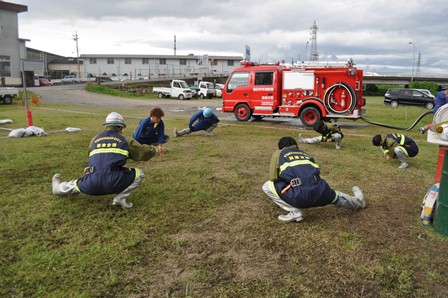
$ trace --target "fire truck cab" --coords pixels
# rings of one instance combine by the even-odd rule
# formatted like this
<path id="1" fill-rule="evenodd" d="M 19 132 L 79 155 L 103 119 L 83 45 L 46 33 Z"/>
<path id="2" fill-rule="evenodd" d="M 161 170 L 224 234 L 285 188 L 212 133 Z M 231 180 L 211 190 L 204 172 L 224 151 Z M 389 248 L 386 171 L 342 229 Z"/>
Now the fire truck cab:
<path id="1" fill-rule="evenodd" d="M 361 107 L 365 105 L 365 100 L 362 96 L 362 85 L 363 71 L 356 68 L 351 64 L 337 67 L 310 67 L 290 68 L 279 65 L 257 65 L 252 62 L 242 62 L 242 67 L 235 69 L 229 77 L 222 91 L 223 103 L 222 112 L 233 112 L 238 121 L 247 121 L 252 117 L 259 119 L 263 117 L 299 117 L 304 125 L 311 126 L 320 119 L 339 118 L 349 118 L 355 120 L 365 114 L 365 110 Z"/>

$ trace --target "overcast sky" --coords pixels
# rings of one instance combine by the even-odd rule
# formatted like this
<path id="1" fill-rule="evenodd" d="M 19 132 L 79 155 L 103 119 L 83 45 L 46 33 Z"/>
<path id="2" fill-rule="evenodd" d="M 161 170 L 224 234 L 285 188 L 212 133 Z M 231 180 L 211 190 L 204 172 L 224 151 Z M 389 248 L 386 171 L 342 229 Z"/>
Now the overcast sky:
<path id="1" fill-rule="evenodd" d="M 76 44 L 73 38 L 75 31 L 78 35 L 79 54 L 174 54 L 174 35 L 178 55 L 235 55 L 242 56 L 245 45 L 250 46 L 252 61 L 261 62 L 292 61 L 307 60 L 311 51 L 311 28 L 315 20 L 317 27 L 317 50 L 319 54 L 319 63 L 325 64 L 329 61 L 343 62 L 352 57 L 356 64 L 366 72 L 411 74 L 413 66 L 416 74 L 420 54 L 420 65 L 419 70 L 421 74 L 448 74 L 448 38 L 442 34 L 447 33 L 448 15 L 448 0 L 357 0 L 348 1 L 336 0 L 177 0 L 79 0 L 72 1 L 50 0 L 6 0 L 10 2 L 28 6 L 28 11 L 19 14 L 19 38 L 29 39 L 28 47 L 65 56 L 76 56 Z"/>

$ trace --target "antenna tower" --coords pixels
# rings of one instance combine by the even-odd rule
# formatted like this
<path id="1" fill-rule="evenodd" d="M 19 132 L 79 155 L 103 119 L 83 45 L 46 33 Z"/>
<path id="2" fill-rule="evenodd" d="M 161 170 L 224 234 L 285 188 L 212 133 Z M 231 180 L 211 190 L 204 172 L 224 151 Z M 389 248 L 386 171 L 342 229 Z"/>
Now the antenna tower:
<path id="1" fill-rule="evenodd" d="M 316 21 L 314 21 L 314 23 L 312 27 L 310 28 L 311 30 L 311 34 L 310 32 L 311 37 L 311 39 L 310 59 L 308 60 L 313 61 L 318 61 L 319 59 L 319 54 L 317 50 L 317 34 L 318 28 L 316 24 Z"/>

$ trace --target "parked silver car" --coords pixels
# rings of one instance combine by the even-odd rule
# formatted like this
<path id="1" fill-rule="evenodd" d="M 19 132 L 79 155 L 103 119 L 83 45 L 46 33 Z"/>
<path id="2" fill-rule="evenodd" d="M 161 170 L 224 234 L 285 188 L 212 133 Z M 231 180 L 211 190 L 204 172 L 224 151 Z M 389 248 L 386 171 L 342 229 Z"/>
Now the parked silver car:
<path id="1" fill-rule="evenodd" d="M 62 83 L 73 83 L 78 82 L 78 78 L 77 80 L 76 76 L 72 75 L 66 75 L 68 76 L 64 76 L 62 80 Z"/>

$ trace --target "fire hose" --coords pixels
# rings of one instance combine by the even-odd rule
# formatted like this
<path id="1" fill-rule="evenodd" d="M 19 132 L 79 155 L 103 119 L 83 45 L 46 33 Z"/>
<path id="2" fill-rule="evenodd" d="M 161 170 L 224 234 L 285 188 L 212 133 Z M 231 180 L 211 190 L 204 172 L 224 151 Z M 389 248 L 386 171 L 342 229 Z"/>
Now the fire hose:
<path id="1" fill-rule="evenodd" d="M 397 127 L 385 124 L 374 122 L 364 118 L 365 117 L 360 117 L 362 120 L 370 124 L 371 124 L 388 128 L 393 128 L 393 129 L 409 131 L 414 128 L 417 124 L 419 122 L 425 117 L 430 114 L 434 114 L 434 112 L 432 111 L 427 111 L 418 117 L 415 121 L 410 127 L 406 128 Z"/>

